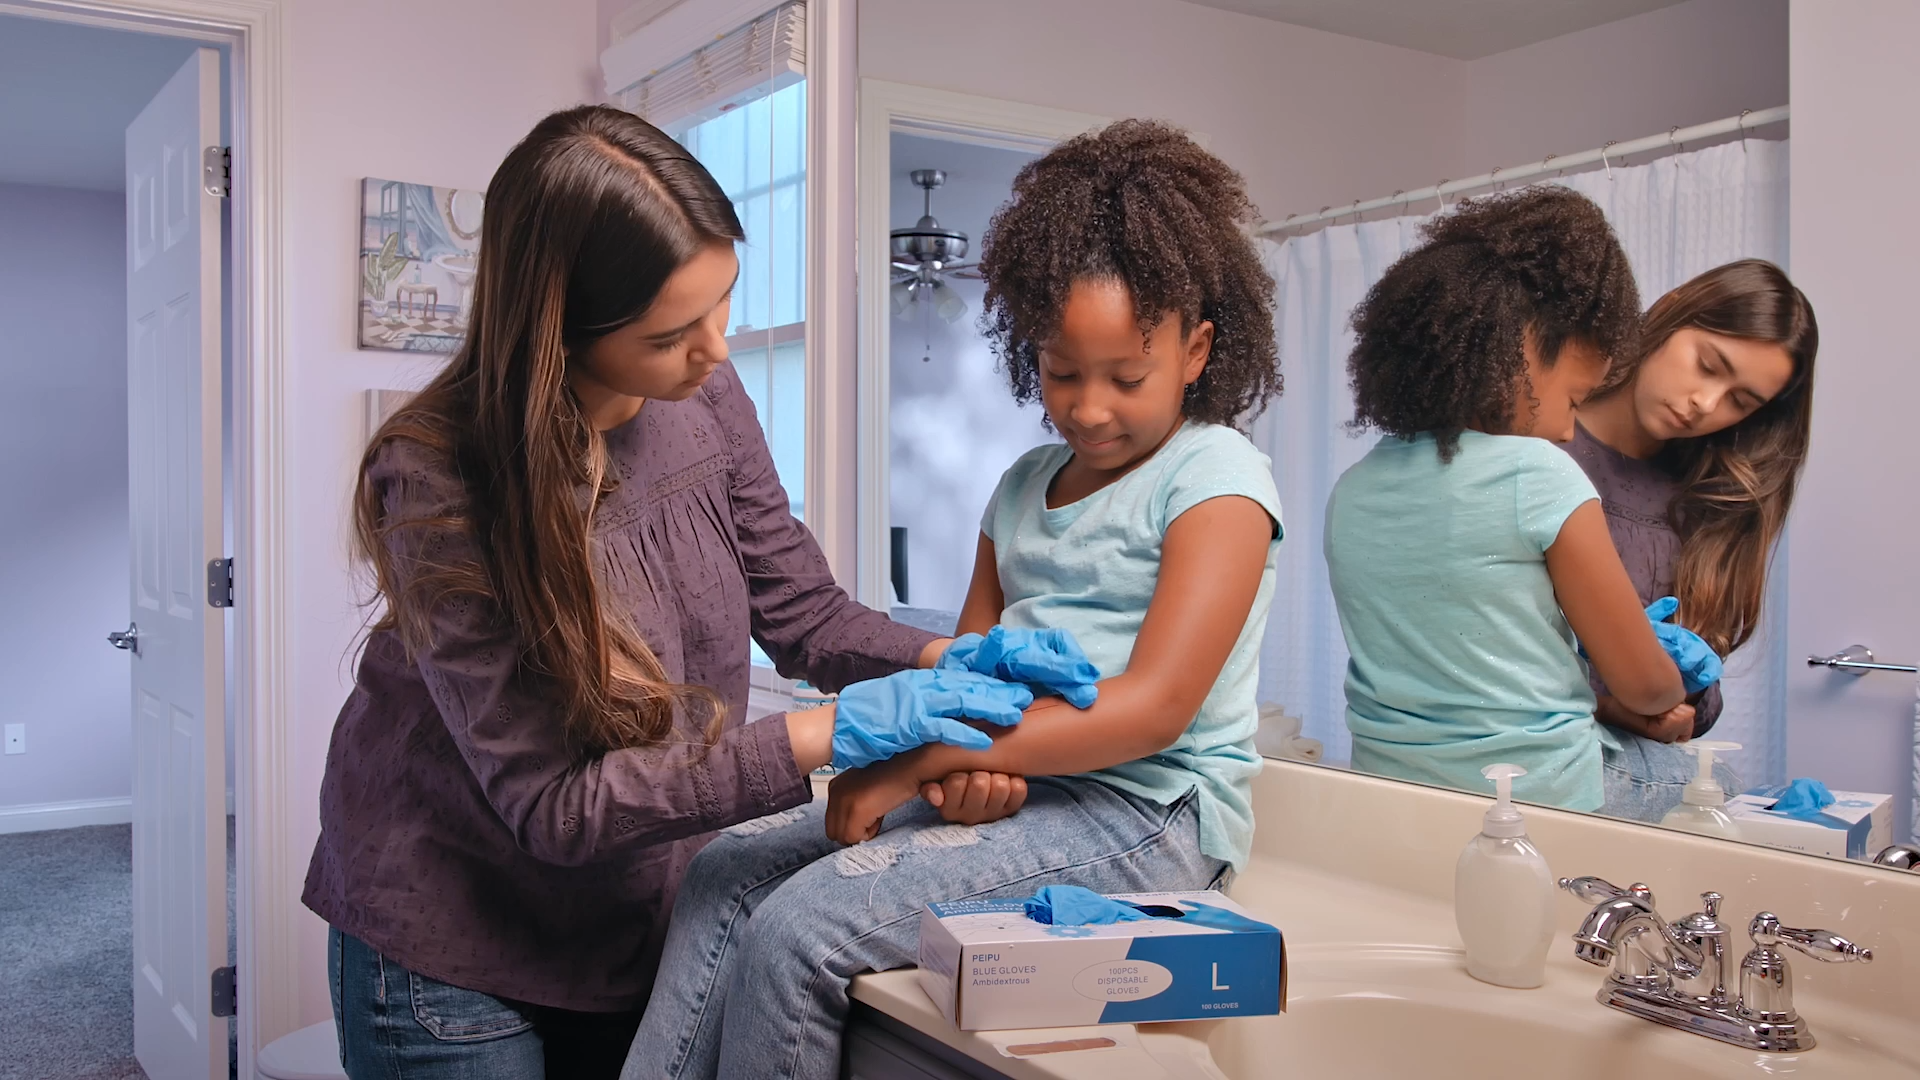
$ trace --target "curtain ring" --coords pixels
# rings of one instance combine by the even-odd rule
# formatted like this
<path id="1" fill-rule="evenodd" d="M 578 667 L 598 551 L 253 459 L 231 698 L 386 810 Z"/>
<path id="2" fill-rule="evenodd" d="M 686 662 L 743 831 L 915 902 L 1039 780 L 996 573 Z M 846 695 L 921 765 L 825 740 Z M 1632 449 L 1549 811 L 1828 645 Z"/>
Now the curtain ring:
<path id="1" fill-rule="evenodd" d="M 1737 130 L 1741 147 L 1743 151 L 1743 155 L 1747 153 L 1747 137 L 1745 131 L 1745 120 L 1752 110 L 1748 109 L 1743 109 L 1740 113 L 1737 119 Z"/>
<path id="2" fill-rule="evenodd" d="M 1359 224 L 1360 216 L 1358 209 L 1362 200 L 1357 198 L 1351 205 L 1349 212 L 1353 213 L 1355 217 L 1355 224 Z"/>
<path id="3" fill-rule="evenodd" d="M 1489 181 L 1493 186 L 1496 193 L 1504 190 L 1504 184 L 1498 180 L 1498 174 L 1502 171 L 1502 167 L 1495 167 L 1489 174 Z"/>
<path id="4" fill-rule="evenodd" d="M 1550 162 L 1558 155 L 1550 153 L 1540 162 L 1541 170 L 1543 172 L 1550 166 Z M 1562 177 L 1564 173 L 1563 169 L 1555 171 L 1556 178 Z"/>
<path id="5" fill-rule="evenodd" d="M 1436 183 L 1435 187 L 1438 206 L 1435 213 L 1444 211 L 1447 207 L 1443 187 L 1452 181 L 1444 178 Z"/>
<path id="6" fill-rule="evenodd" d="M 1611 169 L 1611 165 L 1608 154 L 1609 149 L 1616 144 L 1617 140 L 1609 140 L 1601 147 L 1602 158 L 1608 180 L 1611 181 L 1614 179 Z"/>

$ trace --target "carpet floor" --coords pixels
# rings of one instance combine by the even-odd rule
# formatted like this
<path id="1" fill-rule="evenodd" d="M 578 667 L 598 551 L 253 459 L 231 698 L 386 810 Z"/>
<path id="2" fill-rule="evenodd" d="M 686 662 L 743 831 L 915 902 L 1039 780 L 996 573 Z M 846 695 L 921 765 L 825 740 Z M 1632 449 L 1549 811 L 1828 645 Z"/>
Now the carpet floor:
<path id="1" fill-rule="evenodd" d="M 0 1031 L 7 1033 L 0 1047 L 0 1080 L 146 1080 L 133 1055 L 131 916 L 131 826 L 119 825 L 0 835 L 0 974 Z"/>

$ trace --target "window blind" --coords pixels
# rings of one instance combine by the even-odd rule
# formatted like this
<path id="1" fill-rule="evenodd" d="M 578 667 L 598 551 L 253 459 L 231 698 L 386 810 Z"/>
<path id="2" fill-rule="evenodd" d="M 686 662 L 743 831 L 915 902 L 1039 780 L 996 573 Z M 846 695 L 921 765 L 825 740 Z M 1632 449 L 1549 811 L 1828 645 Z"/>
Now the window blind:
<path id="1" fill-rule="evenodd" d="M 680 131 L 802 80 L 805 74 L 805 4 L 796 0 L 774 9 L 639 81 L 619 94 L 619 105 L 666 131 Z"/>

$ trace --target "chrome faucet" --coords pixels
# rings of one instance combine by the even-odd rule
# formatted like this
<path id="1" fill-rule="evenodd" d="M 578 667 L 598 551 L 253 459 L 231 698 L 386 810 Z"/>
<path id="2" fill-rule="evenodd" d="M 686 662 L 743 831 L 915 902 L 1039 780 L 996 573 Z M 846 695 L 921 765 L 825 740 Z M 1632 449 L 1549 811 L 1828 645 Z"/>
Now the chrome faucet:
<path id="1" fill-rule="evenodd" d="M 1753 1050 L 1783 1052 L 1810 1050 L 1817 1042 L 1793 1007 L 1791 975 L 1785 956 L 1775 947 L 1782 944 L 1827 962 L 1871 962 L 1872 952 L 1828 931 L 1785 928 L 1771 912 L 1759 912 L 1748 925 L 1753 947 L 1738 967 L 1738 994 L 1731 992 L 1732 969 L 1729 930 L 1719 919 L 1720 893 L 1702 893 L 1703 910 L 1671 924 L 1659 915 L 1652 892 L 1642 883 L 1622 890 L 1595 876 L 1560 880 L 1559 886 L 1593 906 L 1573 937 L 1576 957 L 1590 964 L 1611 967 L 1596 1000 L 1632 1015 Z"/>

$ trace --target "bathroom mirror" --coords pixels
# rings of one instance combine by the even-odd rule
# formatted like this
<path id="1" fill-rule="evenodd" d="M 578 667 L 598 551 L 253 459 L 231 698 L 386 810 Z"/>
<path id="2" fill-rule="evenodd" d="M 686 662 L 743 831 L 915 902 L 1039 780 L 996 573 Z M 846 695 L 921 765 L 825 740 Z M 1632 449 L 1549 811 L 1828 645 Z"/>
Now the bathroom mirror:
<path id="1" fill-rule="evenodd" d="M 1752 832 L 1772 845 L 1862 859 L 1914 835 L 1915 677 L 1898 667 L 1920 659 L 1920 595 L 1897 536 L 1912 533 L 1909 442 L 1897 422 L 1871 429 L 1844 419 L 1874 401 L 1881 312 L 1857 296 L 1874 260 L 1871 217 L 1849 193 L 1886 150 L 1790 98 L 1787 0 L 1607 0 L 1549 14 L 1533 5 L 1371 4 L 1365 12 L 1277 0 L 1140 1 L 1091 23 L 1063 0 L 955 5 L 867 0 L 860 13 L 864 132 L 861 154 L 862 188 L 862 249 L 887 252 L 886 277 L 862 284 L 862 374 L 885 391 L 866 418 L 884 430 L 885 459 L 863 491 L 863 546 L 885 570 L 863 579 L 863 593 L 907 621 L 944 629 L 964 599 L 981 512 L 1002 470 L 1027 448 L 1050 438 L 1037 407 L 1017 407 L 977 325 L 982 285 L 970 272 L 983 232 L 1020 166 L 1058 139 L 1118 117 L 1145 116 L 1176 122 L 1242 173 L 1266 224 L 1256 231 L 1273 276 L 1285 394 L 1248 429 L 1274 465 L 1287 527 L 1261 669 L 1262 753 L 1350 767 L 1344 684 L 1348 656 L 1320 548 L 1328 490 L 1377 438 L 1352 431 L 1346 368 L 1350 310 L 1429 218 L 1460 198 L 1536 183 L 1565 183 L 1602 206 L 1633 263 L 1643 307 L 1696 274 L 1743 257 L 1779 263 L 1809 295 L 1823 331 L 1812 441 L 1785 539 L 1772 553 L 1761 611 L 1750 639 L 1726 659 L 1720 718 L 1700 738 L 1737 743 L 1718 772 L 1732 796 L 1810 777 L 1841 797 Z M 1900 478 L 1899 494 L 1866 506 L 1862 464 Z M 1676 800 L 1691 761 L 1669 753 L 1654 770 Z M 1826 86 L 1838 76 L 1795 67 L 1794 90 Z M 1808 667 L 1809 656 L 1884 667 Z M 964 63 L 927 65 L 927 43 Z M 1821 63 L 1810 49 L 1795 53 L 1794 65 Z"/>

